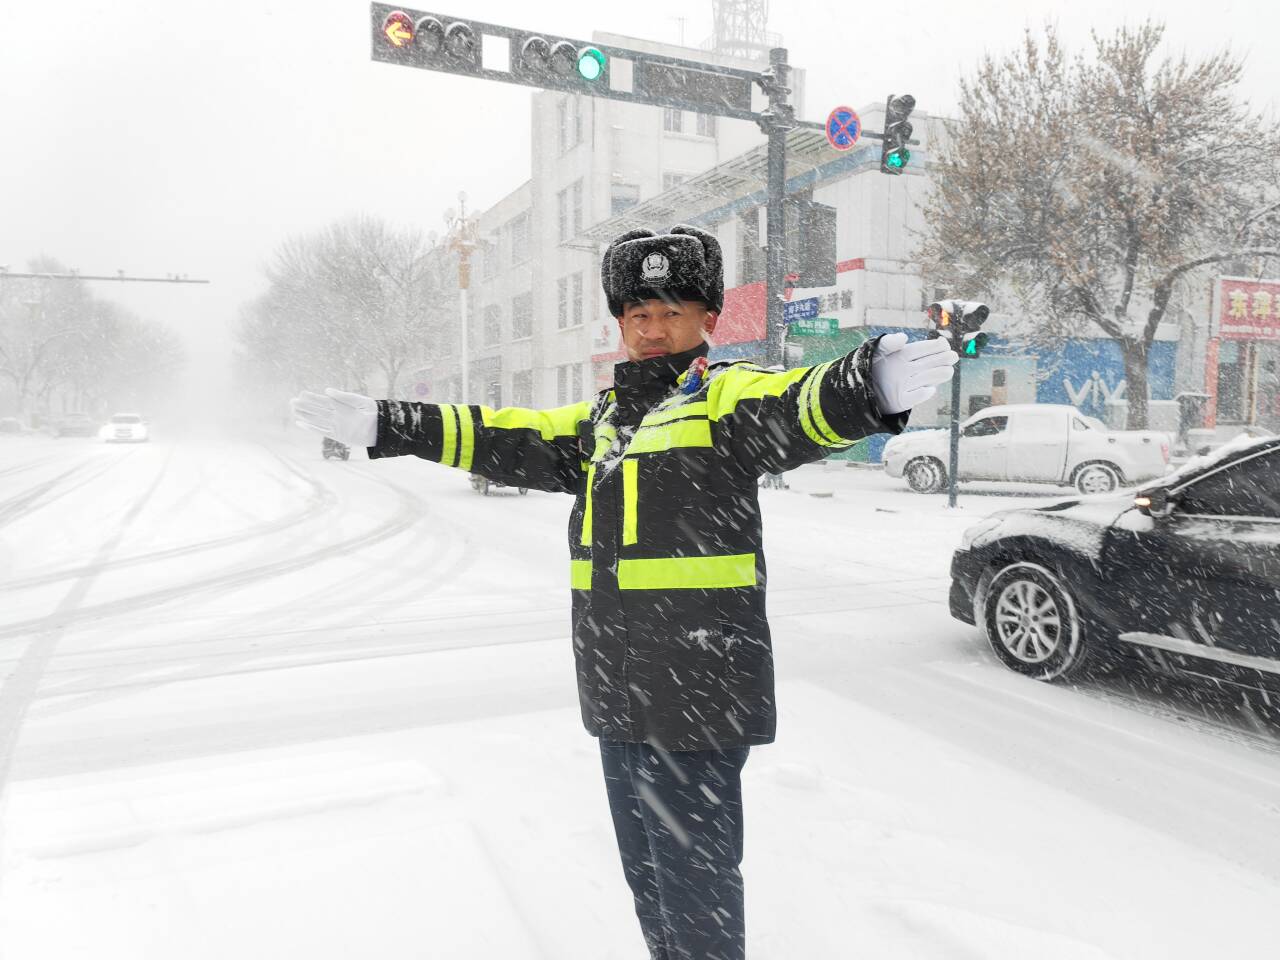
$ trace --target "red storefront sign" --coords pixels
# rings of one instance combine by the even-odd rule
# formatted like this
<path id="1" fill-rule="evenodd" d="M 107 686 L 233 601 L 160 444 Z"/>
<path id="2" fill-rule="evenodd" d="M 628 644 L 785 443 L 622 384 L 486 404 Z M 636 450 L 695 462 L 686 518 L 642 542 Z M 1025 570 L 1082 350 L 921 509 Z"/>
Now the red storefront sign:
<path id="1" fill-rule="evenodd" d="M 1280 340 L 1280 281 L 1256 281 L 1240 279 L 1222 278 L 1219 282 L 1219 336 L 1225 339 L 1248 340 Z"/>

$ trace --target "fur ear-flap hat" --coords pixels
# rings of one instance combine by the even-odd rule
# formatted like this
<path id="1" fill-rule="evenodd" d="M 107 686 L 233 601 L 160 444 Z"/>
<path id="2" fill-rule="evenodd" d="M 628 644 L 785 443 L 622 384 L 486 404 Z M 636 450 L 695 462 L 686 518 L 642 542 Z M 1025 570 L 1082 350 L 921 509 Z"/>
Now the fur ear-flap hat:
<path id="1" fill-rule="evenodd" d="M 621 317 L 625 304 L 653 299 L 703 301 L 709 309 L 719 312 L 723 308 L 724 288 L 722 251 L 718 240 L 711 234 L 690 225 L 676 225 L 666 234 L 658 235 L 648 230 L 634 230 L 626 232 L 613 241 L 602 256 L 601 280 L 612 316 Z"/>

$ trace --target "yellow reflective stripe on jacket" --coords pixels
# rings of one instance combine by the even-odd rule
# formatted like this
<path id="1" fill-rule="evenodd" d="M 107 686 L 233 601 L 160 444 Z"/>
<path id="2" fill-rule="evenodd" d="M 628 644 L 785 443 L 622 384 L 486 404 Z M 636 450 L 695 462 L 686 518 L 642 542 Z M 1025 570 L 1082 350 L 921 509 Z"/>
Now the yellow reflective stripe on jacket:
<path id="1" fill-rule="evenodd" d="M 740 402 L 749 399 L 761 399 L 767 396 L 779 396 L 789 387 L 798 382 L 809 373 L 811 368 L 804 367 L 782 372 L 766 372 L 751 368 L 740 370 L 736 366 L 711 379 L 707 396 L 709 418 L 714 421 L 733 413 Z"/>
<path id="2" fill-rule="evenodd" d="M 439 408 L 441 413 L 443 441 L 441 463 L 451 467 L 456 465 L 457 445 L 457 414 L 453 405 L 443 404 Z"/>
<path id="3" fill-rule="evenodd" d="M 592 569 L 590 560 L 570 560 L 570 569 L 571 589 L 580 590 L 590 590 L 592 583 Z"/>
<path id="4" fill-rule="evenodd" d="M 638 461 L 631 459 L 625 459 L 622 464 L 623 476 L 623 518 L 622 545 L 628 545 L 637 543 L 638 476 Z"/>
<path id="5" fill-rule="evenodd" d="M 590 547 L 592 540 L 592 506 L 593 484 L 595 472 L 595 465 L 593 462 L 588 469 L 586 481 L 585 506 L 580 544 Z"/>
<path id="6" fill-rule="evenodd" d="M 664 451 L 677 448 L 712 447 L 710 421 L 703 419 L 694 419 L 653 426 L 642 425 L 636 432 L 626 451 L 627 455 Z"/>
<path id="7" fill-rule="evenodd" d="M 543 439 L 549 441 L 557 437 L 576 437 L 578 422 L 590 416 L 590 403 L 582 402 L 547 410 L 539 410 L 511 407 L 494 410 L 485 406 L 480 407 L 483 426 L 499 429 L 536 429 Z"/>
<path id="8" fill-rule="evenodd" d="M 834 362 L 834 360 L 814 368 L 812 376 L 805 382 L 800 399 L 801 424 L 807 435 L 816 443 L 823 446 L 846 446 L 852 441 L 846 441 L 830 428 L 821 409 L 820 398 L 822 380 Z"/>
<path id="9" fill-rule="evenodd" d="M 666 589 L 716 589 L 755 586 L 757 582 L 755 553 L 739 555 L 650 559 L 622 559 L 618 565 L 618 587 L 624 590 Z"/>
<path id="10" fill-rule="evenodd" d="M 704 417 L 707 413 L 707 401 L 695 401 L 649 413 L 643 419 L 640 425 L 641 427 L 657 425 L 689 417 Z"/>
<path id="11" fill-rule="evenodd" d="M 470 406 L 459 404 L 456 408 L 459 417 L 460 439 L 460 452 L 458 466 L 462 470 L 470 472 L 472 466 L 475 443 L 475 428 Z"/>

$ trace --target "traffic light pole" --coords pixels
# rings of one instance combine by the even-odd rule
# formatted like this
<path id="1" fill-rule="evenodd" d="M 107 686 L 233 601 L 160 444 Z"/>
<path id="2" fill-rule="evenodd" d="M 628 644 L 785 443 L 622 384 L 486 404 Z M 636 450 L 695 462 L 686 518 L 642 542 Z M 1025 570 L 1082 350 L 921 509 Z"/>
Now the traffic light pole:
<path id="1" fill-rule="evenodd" d="M 785 252 L 785 233 L 786 141 L 789 130 L 794 127 L 794 109 L 788 101 L 789 89 L 786 85 L 790 69 L 785 48 L 773 48 L 770 52 L 770 71 L 762 77 L 761 84 L 769 100 L 768 108 L 758 123 L 767 136 L 767 234 L 766 257 L 766 365 L 785 365 L 784 344 L 786 330 L 784 312 Z"/>
<path id="2" fill-rule="evenodd" d="M 958 363 L 953 367 L 954 373 L 951 379 L 950 443 L 949 450 L 948 485 L 948 507 L 955 508 L 957 504 L 957 489 L 961 387 L 961 371 L 963 364 Z"/>

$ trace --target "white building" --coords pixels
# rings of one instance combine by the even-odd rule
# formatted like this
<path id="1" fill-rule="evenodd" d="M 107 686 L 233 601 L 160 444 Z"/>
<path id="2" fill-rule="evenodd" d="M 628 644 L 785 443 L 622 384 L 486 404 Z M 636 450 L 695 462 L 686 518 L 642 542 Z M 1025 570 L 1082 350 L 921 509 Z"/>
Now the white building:
<path id="1" fill-rule="evenodd" d="M 479 216 L 480 248 L 473 263 L 469 314 L 470 402 L 497 405 L 551 406 L 578 400 L 593 390 L 592 353 L 599 353 L 600 324 L 611 324 L 600 285 L 599 263 L 605 244 L 585 235 L 588 228 L 676 188 L 694 176 L 765 141 L 755 123 L 588 96 L 541 90 L 532 96 L 531 179 Z M 760 70 L 762 64 L 700 50 L 597 32 L 594 43 L 748 70 Z M 429 374 L 442 395 L 458 396 L 457 358 L 444 357 Z M 802 109 L 804 73 L 792 73 L 793 102 Z M 676 207 L 658 227 L 667 228 L 687 217 Z"/>

